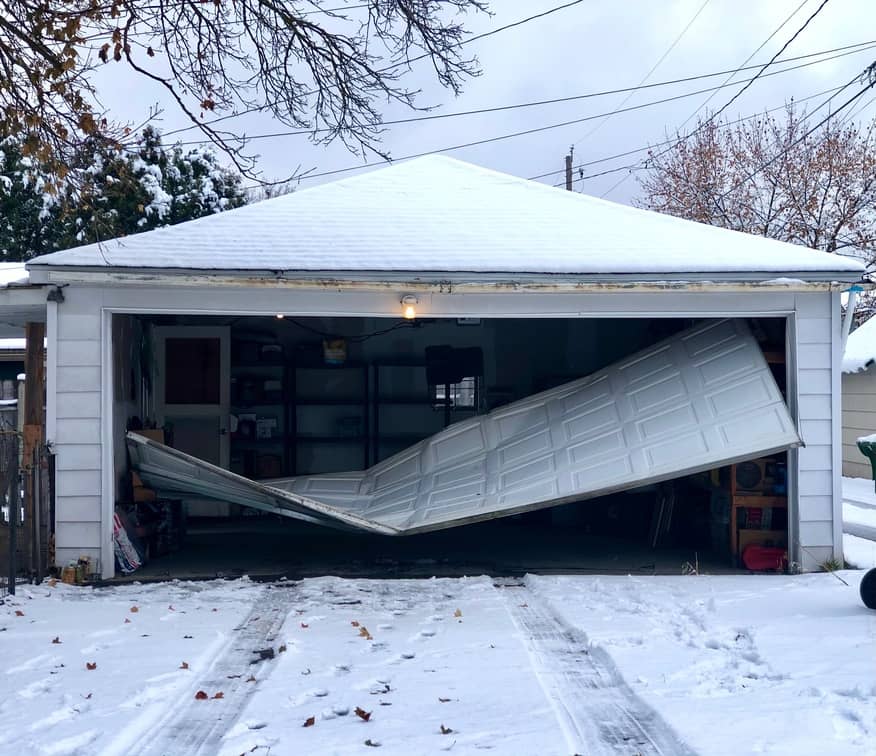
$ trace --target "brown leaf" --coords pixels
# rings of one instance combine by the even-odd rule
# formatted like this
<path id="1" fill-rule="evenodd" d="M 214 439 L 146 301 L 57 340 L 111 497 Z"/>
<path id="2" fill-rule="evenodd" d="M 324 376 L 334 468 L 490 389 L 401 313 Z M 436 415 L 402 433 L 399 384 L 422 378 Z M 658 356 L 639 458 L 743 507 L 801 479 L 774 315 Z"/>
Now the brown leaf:
<path id="1" fill-rule="evenodd" d="M 462 613 L 460 609 L 457 608 L 455 611 L 453 616 L 457 618 L 462 617 Z"/>
<path id="2" fill-rule="evenodd" d="M 309 716 L 305 721 L 303 725 L 303 727 L 311 727 L 315 725 L 315 717 L 313 716 Z"/>
<path id="3" fill-rule="evenodd" d="M 359 636 L 369 640 L 373 639 L 370 633 L 364 625 L 359 628 Z"/>
<path id="4" fill-rule="evenodd" d="M 154 57 L 155 53 L 152 47 L 150 46 L 148 47 L 147 48 L 147 55 L 150 57 Z"/>
<path id="5" fill-rule="evenodd" d="M 214 694 L 212 698 L 215 699 L 222 699 L 224 698 L 224 694 L 222 691 L 218 691 L 218 692 Z"/>
<path id="6" fill-rule="evenodd" d="M 286 644 L 281 644 L 278 649 L 278 653 L 283 653 L 287 651 L 287 647 Z"/>
<path id="7" fill-rule="evenodd" d="M 53 644 L 61 644 L 60 638 L 57 636 L 51 641 L 52 643 Z"/>
<path id="8" fill-rule="evenodd" d="M 51 578 L 50 580 L 49 578 L 48 585 L 51 587 L 55 587 L 57 583 L 57 579 L 53 578 Z"/>
<path id="9" fill-rule="evenodd" d="M 131 623 L 131 621 L 130 619 L 126 617 L 124 621 L 124 623 L 129 624 Z"/>
<path id="10" fill-rule="evenodd" d="M 257 680 L 254 675 L 250 675 L 247 679 L 246 682 L 256 682 Z"/>
<path id="11" fill-rule="evenodd" d="M 361 719 L 366 722 L 369 722 L 372 712 L 368 712 L 357 706 L 353 712 Z"/>
<path id="12" fill-rule="evenodd" d="M 453 732 L 453 728 L 445 727 L 442 723 L 440 726 L 440 731 L 442 735 L 445 735 L 450 734 Z"/>
<path id="13" fill-rule="evenodd" d="M 23 611 L 19 610 L 15 610 L 15 616 L 19 616 L 20 617 L 25 616 Z"/>
<path id="14" fill-rule="evenodd" d="M 207 700 L 209 696 L 208 695 L 205 691 L 201 690 L 199 690 L 195 695 L 195 699 L 198 700 Z"/>
<path id="15" fill-rule="evenodd" d="M 189 666 L 188 662 L 184 661 L 182 661 L 180 666 L 179 669 L 185 670 L 189 670 Z"/>
<path id="16" fill-rule="evenodd" d="M 130 608 L 130 612 L 133 613 L 138 613 L 139 611 L 139 610 L 138 606 L 135 605 Z"/>
<path id="17" fill-rule="evenodd" d="M 354 620 L 350 622 L 353 627 L 359 627 L 360 625 L 360 623 L 358 621 Z"/>
<path id="18" fill-rule="evenodd" d="M 301 628 L 306 629 L 310 626 L 309 625 L 303 622 L 300 623 L 301 627 Z"/>
<path id="19" fill-rule="evenodd" d="M 86 665 L 87 670 L 92 671 L 96 669 L 97 668 L 97 664 L 92 662 L 87 662 Z"/>
<path id="20" fill-rule="evenodd" d="M 450 702 L 452 700 L 449 698 L 445 698 L 439 697 L 438 700 L 441 704 L 442 703 Z"/>

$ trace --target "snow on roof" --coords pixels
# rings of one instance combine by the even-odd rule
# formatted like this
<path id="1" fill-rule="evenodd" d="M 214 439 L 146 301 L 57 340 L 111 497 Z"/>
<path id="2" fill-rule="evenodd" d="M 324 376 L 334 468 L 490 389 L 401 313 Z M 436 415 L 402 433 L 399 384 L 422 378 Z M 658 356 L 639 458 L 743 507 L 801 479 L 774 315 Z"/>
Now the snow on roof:
<path id="1" fill-rule="evenodd" d="M 769 279 L 789 272 L 800 278 L 836 273 L 848 280 L 856 279 L 864 265 L 849 258 L 675 218 L 550 187 L 443 156 L 429 156 L 169 227 L 51 254 L 30 261 L 30 266 L 248 271 L 388 271 L 565 274 L 675 274 L 758 273 Z"/>
<path id="2" fill-rule="evenodd" d="M 842 369 L 844 373 L 853 373 L 867 369 L 876 358 L 876 317 L 872 317 L 849 334 L 843 356 Z"/>
<path id="3" fill-rule="evenodd" d="M 12 352 L 25 351 L 26 347 L 26 338 L 0 338 L 0 352 Z"/>
<path id="4" fill-rule="evenodd" d="M 29 274 L 23 262 L 17 262 L 15 263 L 0 263 L 0 288 L 6 288 L 12 285 L 27 285 L 29 282 Z"/>

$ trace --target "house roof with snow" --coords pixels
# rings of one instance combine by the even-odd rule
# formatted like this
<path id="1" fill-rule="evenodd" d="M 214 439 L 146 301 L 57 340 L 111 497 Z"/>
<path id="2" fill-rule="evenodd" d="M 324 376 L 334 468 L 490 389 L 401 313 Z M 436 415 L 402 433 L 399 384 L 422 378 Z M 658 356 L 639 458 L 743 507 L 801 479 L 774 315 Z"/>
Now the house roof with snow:
<path id="1" fill-rule="evenodd" d="M 865 370 L 876 361 L 876 317 L 872 317 L 849 334 L 843 356 L 842 369 L 844 373 L 852 373 Z"/>
<path id="2" fill-rule="evenodd" d="M 551 187 L 442 156 L 429 156 L 177 225 L 46 255 L 29 262 L 28 269 L 114 269 L 173 272 L 188 271 L 278 276 L 432 272 L 512 277 L 522 274 L 550 274 L 591 279 L 768 281 L 785 278 L 813 281 L 859 281 L 864 267 L 856 260 L 622 205 Z"/>

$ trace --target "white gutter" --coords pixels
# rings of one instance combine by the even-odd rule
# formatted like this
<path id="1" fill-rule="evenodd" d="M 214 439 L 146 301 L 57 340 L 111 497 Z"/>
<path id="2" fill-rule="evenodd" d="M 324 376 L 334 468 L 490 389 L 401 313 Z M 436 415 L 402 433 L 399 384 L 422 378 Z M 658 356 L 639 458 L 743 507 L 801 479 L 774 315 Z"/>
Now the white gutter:
<path id="1" fill-rule="evenodd" d="M 862 288 L 858 286 L 854 286 L 849 289 L 849 296 L 845 316 L 842 325 L 841 355 L 844 354 L 848 338 L 854 318 L 858 297 L 858 295 Z"/>

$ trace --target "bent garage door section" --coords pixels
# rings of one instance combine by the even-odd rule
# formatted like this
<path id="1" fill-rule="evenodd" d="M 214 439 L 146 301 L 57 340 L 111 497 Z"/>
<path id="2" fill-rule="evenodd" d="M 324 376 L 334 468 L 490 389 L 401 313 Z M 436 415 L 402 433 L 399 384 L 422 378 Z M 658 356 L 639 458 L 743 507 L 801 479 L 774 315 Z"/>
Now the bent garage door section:
<path id="1" fill-rule="evenodd" d="M 671 478 L 800 445 L 800 439 L 757 342 L 741 319 L 701 324 L 586 377 L 454 425 L 363 472 L 319 475 L 256 483 L 131 433 L 128 437 L 132 463 L 147 485 L 167 494 L 217 498 L 323 524 L 397 535 L 425 532 L 590 498 Z"/>

